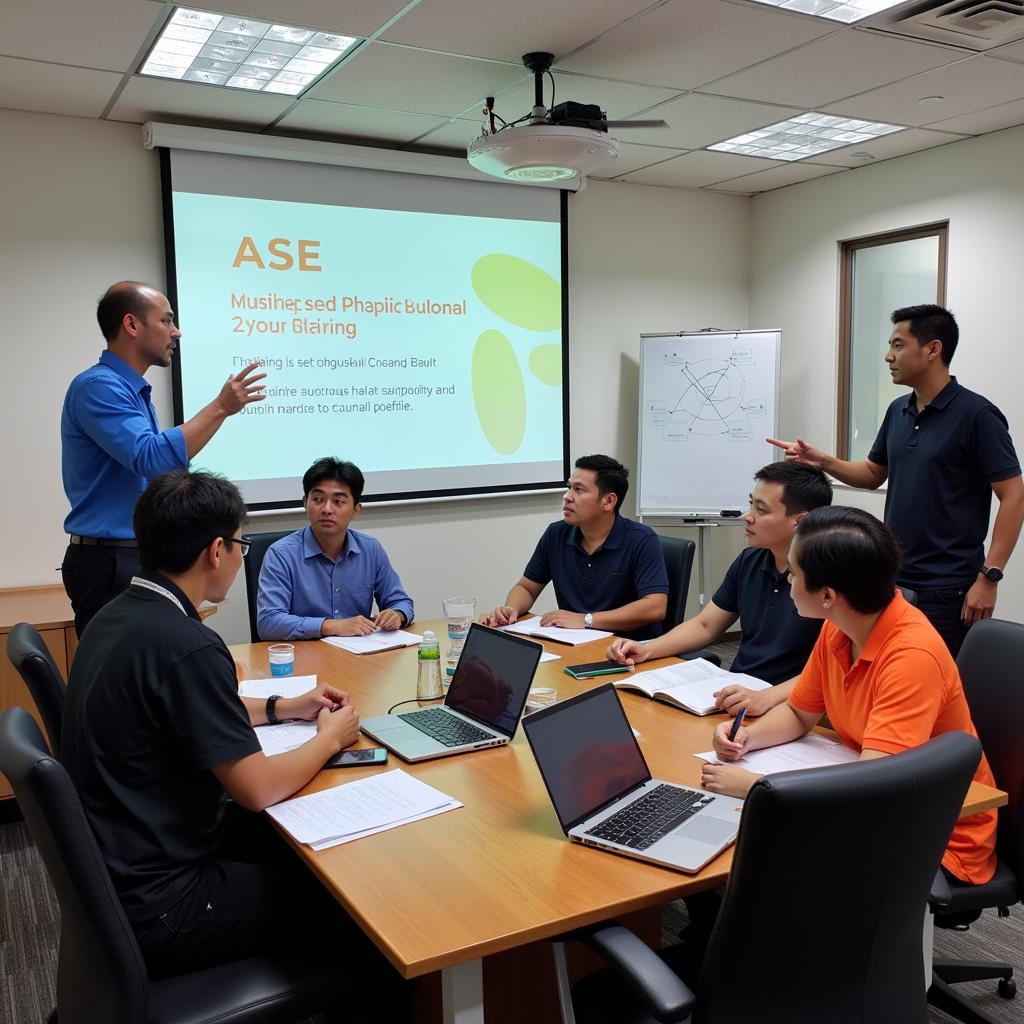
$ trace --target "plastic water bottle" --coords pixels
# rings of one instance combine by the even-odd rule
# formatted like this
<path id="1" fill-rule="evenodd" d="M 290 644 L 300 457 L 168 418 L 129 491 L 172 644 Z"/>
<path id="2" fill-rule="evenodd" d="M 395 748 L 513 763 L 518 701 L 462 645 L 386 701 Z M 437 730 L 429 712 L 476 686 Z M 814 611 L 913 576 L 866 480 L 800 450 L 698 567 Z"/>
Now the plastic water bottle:
<path id="1" fill-rule="evenodd" d="M 423 701 L 440 698 L 442 694 L 442 687 L 439 644 L 436 635 L 433 631 L 426 630 L 420 643 L 418 650 L 417 699 Z"/>

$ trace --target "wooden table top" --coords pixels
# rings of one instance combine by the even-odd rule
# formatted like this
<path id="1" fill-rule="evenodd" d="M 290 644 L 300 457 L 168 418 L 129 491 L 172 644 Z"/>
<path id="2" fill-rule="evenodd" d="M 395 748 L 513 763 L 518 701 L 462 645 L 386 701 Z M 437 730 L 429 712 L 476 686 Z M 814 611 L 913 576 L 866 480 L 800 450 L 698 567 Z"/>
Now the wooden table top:
<path id="1" fill-rule="evenodd" d="M 388 768 L 399 767 L 465 804 L 463 808 L 317 853 L 294 843 L 300 855 L 403 975 L 411 978 L 724 884 L 732 863 L 731 848 L 693 877 L 570 842 L 564 837 L 521 728 L 511 745 L 409 765 L 392 754 Z M 417 648 L 363 656 L 352 655 L 319 641 L 296 642 L 296 674 L 310 674 L 349 692 L 362 717 L 385 713 L 393 703 L 415 696 Z M 697 717 L 639 695 L 619 693 L 654 777 L 693 786 L 700 785 L 700 763 L 692 752 L 710 749 L 712 731 L 722 716 Z M 606 640 L 572 648 L 555 643 L 544 647 L 560 659 L 540 664 L 533 685 L 555 687 L 560 699 L 608 681 L 578 681 L 563 673 L 563 666 L 600 660 Z M 243 679 L 269 677 L 265 643 L 231 647 Z M 301 793 L 315 792 L 381 771 L 379 767 L 322 771 Z M 963 810 L 966 815 L 1005 803 L 1005 793 L 974 784 Z M 433 627 L 445 649 L 445 622 L 415 622 L 415 632 Z M 364 735 L 360 746 L 373 745 Z"/>

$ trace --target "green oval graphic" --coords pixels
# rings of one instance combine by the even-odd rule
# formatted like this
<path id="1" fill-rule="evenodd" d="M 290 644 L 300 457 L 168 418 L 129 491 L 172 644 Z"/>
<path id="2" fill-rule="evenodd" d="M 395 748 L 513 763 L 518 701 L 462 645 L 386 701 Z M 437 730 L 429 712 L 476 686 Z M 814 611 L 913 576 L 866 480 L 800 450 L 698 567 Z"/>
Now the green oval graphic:
<path id="1" fill-rule="evenodd" d="M 526 395 L 522 374 L 514 350 L 506 337 L 498 330 L 487 330 L 480 335 L 475 345 L 472 362 L 472 386 L 477 415 L 485 436 L 493 448 L 501 455 L 511 455 L 520 447 L 524 436 L 526 421 Z"/>
<path id="2" fill-rule="evenodd" d="M 532 350 L 529 356 L 529 369 L 537 380 L 547 385 L 558 387 L 562 382 L 562 353 L 560 345 L 547 344 L 538 346 Z"/>
<path id="3" fill-rule="evenodd" d="M 561 324 L 561 289 L 558 281 L 536 265 L 513 255 L 493 253 L 481 257 L 475 264 L 471 273 L 472 286 L 480 300 L 494 313 L 508 322 L 531 331 L 546 332 L 558 329 Z"/>

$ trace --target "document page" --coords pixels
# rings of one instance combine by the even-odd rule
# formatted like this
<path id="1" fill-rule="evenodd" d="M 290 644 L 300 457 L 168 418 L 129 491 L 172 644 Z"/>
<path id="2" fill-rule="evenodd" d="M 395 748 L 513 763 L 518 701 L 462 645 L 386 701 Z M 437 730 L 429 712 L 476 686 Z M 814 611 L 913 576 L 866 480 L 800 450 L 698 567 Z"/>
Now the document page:
<path id="1" fill-rule="evenodd" d="M 766 775 L 776 772 L 828 766 L 859 761 L 859 756 L 855 751 L 836 740 L 814 733 L 809 733 L 800 739 L 773 747 L 753 751 L 737 762 L 730 762 L 753 772 Z M 713 751 L 693 755 L 702 760 L 715 763 L 721 763 Z"/>
<path id="2" fill-rule="evenodd" d="M 542 627 L 538 616 L 500 628 L 508 632 L 535 638 L 548 640 L 573 646 L 612 636 L 613 633 L 595 629 L 572 629 L 553 626 Z"/>
<path id="3" fill-rule="evenodd" d="M 423 636 L 402 630 L 383 631 L 379 630 L 366 636 L 337 636 L 323 637 L 322 641 L 340 649 L 359 655 L 376 653 L 416 645 L 422 640 Z"/>
<path id="4" fill-rule="evenodd" d="M 291 721 L 281 723 L 277 725 L 264 725 L 255 727 L 254 730 L 265 754 L 271 756 L 294 749 L 304 744 L 316 734 L 316 721 Z"/>
<path id="5" fill-rule="evenodd" d="M 716 703 L 714 694 L 728 684 L 739 684 L 753 690 L 765 689 L 771 684 L 745 674 L 727 672 L 705 660 L 698 658 L 657 669 L 633 674 L 629 678 L 616 681 L 615 685 L 626 689 L 637 688 L 651 696 L 658 692 L 672 697 L 680 703 L 690 706 L 700 713 L 714 709 Z"/>
<path id="6" fill-rule="evenodd" d="M 239 688 L 240 695 L 248 697 L 266 699 L 275 694 L 287 698 L 295 697 L 315 688 L 317 684 L 317 675 L 304 675 L 288 677 L 275 677 L 268 679 L 245 680 L 240 683 Z"/>

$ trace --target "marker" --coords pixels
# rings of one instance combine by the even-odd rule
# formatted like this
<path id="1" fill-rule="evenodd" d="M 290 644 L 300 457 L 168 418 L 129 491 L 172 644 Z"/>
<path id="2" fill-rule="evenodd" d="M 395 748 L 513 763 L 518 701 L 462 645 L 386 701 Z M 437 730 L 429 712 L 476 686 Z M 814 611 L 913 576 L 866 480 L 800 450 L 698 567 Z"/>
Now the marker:
<path id="1" fill-rule="evenodd" d="M 739 729 L 742 724 L 746 714 L 746 708 L 741 708 L 733 721 L 732 727 L 729 732 L 728 736 L 729 742 L 734 742 Z"/>

